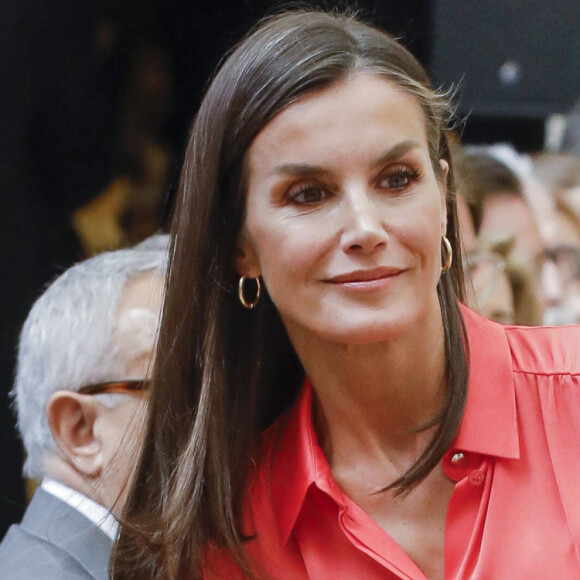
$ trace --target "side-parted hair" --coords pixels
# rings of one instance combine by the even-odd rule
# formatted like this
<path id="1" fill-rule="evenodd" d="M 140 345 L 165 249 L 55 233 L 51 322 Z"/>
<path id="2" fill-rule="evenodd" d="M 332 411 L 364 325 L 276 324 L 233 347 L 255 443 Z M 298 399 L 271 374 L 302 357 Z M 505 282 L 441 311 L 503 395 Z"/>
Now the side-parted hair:
<path id="1" fill-rule="evenodd" d="M 27 455 L 24 471 L 27 476 L 40 478 L 44 475 L 44 463 L 47 453 L 57 453 L 57 448 L 51 434 L 46 415 L 46 407 L 51 396 L 58 390 L 77 390 L 86 385 L 124 378 L 126 362 L 119 354 L 123 346 L 117 344 L 113 337 L 117 318 L 118 303 L 127 282 L 142 273 L 155 272 L 164 277 L 168 258 L 168 236 L 155 236 L 157 248 L 151 249 L 137 247 L 100 254 L 73 266 L 57 278 L 35 302 L 24 324 L 19 341 L 15 383 L 12 392 L 18 419 L 18 427 Z"/>
<path id="2" fill-rule="evenodd" d="M 150 405 L 150 420 L 137 475 L 128 503 L 125 521 L 111 569 L 116 580 L 201 578 L 203 551 L 208 543 L 228 551 L 248 577 L 255 576 L 244 549 L 248 534 L 261 531 L 242 529 L 242 502 L 251 472 L 260 432 L 293 405 L 305 375 L 266 290 L 258 308 L 247 312 L 237 301 L 238 274 L 234 268 L 236 249 L 244 219 L 246 192 L 245 164 L 248 148 L 257 135 L 277 114 L 300 99 L 361 73 L 378 75 L 413 96 L 423 109 L 431 162 L 438 179 L 444 180 L 440 160 L 445 159 L 450 165 L 447 186 L 447 234 L 455 254 L 451 270 L 442 276 L 437 289 L 444 320 L 448 386 L 443 406 L 431 425 L 438 425 L 433 440 L 414 466 L 390 487 L 397 492 L 407 492 L 432 470 L 454 438 L 463 414 L 467 387 L 466 351 L 458 300 L 463 298 L 463 276 L 451 161 L 446 132 L 451 115 L 446 97 L 432 89 L 423 68 L 407 50 L 389 35 L 349 15 L 311 11 L 291 11 L 262 21 L 226 58 L 210 85 L 195 119 L 186 155 L 172 227 L 172 253 Z"/>

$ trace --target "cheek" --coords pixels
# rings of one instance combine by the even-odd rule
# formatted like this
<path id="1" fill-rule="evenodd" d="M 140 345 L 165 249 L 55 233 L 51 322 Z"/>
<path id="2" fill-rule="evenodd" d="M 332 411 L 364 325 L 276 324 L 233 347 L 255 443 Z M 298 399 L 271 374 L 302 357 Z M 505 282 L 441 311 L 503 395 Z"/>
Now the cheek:
<path id="1" fill-rule="evenodd" d="M 421 256 L 423 261 L 439 263 L 441 250 L 441 236 L 438 228 L 433 225 L 438 223 L 439 212 L 433 211 L 424 213 L 412 222 L 408 223 L 400 228 L 400 238 L 405 246 L 412 252 Z"/>
<path id="2" fill-rule="evenodd" d="M 134 395 L 130 395 L 131 399 L 123 403 L 118 409 L 118 414 L 115 420 L 115 425 L 111 430 L 111 438 L 116 441 L 115 446 L 118 452 L 115 456 L 114 461 L 119 468 L 124 469 L 127 464 L 132 464 L 136 457 L 145 427 L 146 417 L 146 400 L 138 394 Z"/>
<path id="3" fill-rule="evenodd" d="M 331 235 L 329 235 L 330 228 L 320 226 L 321 220 L 307 215 L 298 218 L 271 220 L 265 224 L 249 223 L 249 229 L 255 251 L 259 261 L 262 276 L 266 282 L 277 283 L 277 278 L 286 279 L 294 275 L 305 274 L 317 266 L 329 250 L 332 244 Z"/>
<path id="4" fill-rule="evenodd" d="M 306 275 L 304 270 L 308 270 L 310 261 L 311 245 L 306 242 L 308 236 L 295 236 L 285 230 L 280 230 L 260 236 L 259 242 L 259 250 L 261 273 L 264 280 L 271 293 L 278 287 L 286 287 L 295 283 Z"/>

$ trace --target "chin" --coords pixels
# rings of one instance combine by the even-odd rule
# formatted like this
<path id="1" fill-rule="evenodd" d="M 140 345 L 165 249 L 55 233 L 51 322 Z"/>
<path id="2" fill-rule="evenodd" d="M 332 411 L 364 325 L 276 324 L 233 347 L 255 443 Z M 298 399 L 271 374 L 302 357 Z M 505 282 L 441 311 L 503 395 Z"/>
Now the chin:
<path id="1" fill-rule="evenodd" d="M 401 337 L 415 327 L 418 320 L 417 313 L 407 312 L 400 312 L 391 315 L 386 313 L 371 313 L 359 317 L 351 316 L 344 320 L 335 319 L 330 327 L 326 327 L 323 338 L 331 341 L 353 346 L 384 342 Z"/>

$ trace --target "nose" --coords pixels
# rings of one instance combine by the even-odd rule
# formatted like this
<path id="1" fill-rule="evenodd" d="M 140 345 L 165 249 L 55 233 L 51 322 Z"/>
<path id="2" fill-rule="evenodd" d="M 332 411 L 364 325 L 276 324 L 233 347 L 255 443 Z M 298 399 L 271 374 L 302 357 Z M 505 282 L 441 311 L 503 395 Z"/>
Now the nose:
<path id="1" fill-rule="evenodd" d="M 346 195 L 343 209 L 344 215 L 344 226 L 341 238 L 342 249 L 346 252 L 359 252 L 368 253 L 373 252 L 376 248 L 386 246 L 389 237 L 382 220 L 381 213 L 365 191 L 359 190 Z"/>

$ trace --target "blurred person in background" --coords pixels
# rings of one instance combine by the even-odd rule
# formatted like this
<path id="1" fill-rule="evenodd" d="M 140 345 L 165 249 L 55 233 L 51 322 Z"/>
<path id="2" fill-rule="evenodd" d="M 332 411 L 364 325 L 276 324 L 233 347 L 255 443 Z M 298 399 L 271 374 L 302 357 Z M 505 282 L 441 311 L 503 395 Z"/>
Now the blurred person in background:
<path id="1" fill-rule="evenodd" d="M 457 209 L 462 247 L 465 256 L 474 250 L 477 244 L 477 235 L 474 223 L 474 219 L 472 215 L 470 207 L 465 197 L 461 195 L 457 195 Z"/>
<path id="2" fill-rule="evenodd" d="M 575 245 L 569 245 L 562 244 L 546 250 L 546 256 L 555 266 L 558 270 L 558 274 L 562 282 L 562 293 L 558 302 L 551 305 L 547 308 L 544 319 L 544 324 L 550 325 L 580 324 L 580 248 Z"/>
<path id="3" fill-rule="evenodd" d="M 491 154 L 486 147 L 467 147 L 455 152 L 458 189 L 458 195 L 466 200 L 477 237 L 476 246 L 482 249 L 498 240 L 513 239 L 509 253 L 510 272 L 515 312 L 514 322 L 518 324 L 531 325 L 542 325 L 545 298 L 541 283 L 543 248 L 542 238 L 535 216 L 523 194 L 522 186 L 516 174 L 504 163 Z"/>
<path id="4" fill-rule="evenodd" d="M 540 279 L 544 301 L 543 325 L 565 324 L 575 322 L 577 318 L 568 295 L 569 290 L 573 291 L 573 269 L 574 253 L 573 248 L 580 247 L 580 232 L 574 184 L 580 184 L 579 178 L 578 157 L 571 155 L 540 153 L 530 156 L 520 154 L 510 147 L 503 144 L 488 147 L 491 154 L 506 165 L 517 175 L 522 187 L 523 194 L 536 217 L 542 241 L 542 252 L 539 259 L 540 271 Z"/>
<path id="5" fill-rule="evenodd" d="M 509 238 L 509 244 L 504 244 L 501 240 L 492 245 L 485 243 L 478 239 L 470 206 L 463 195 L 457 195 L 457 209 L 464 262 L 466 293 L 466 304 L 487 318 L 507 325 L 515 322 L 515 314 L 514 295 L 511 281 L 508 275 L 506 257 L 513 246 L 513 238 Z"/>
<path id="6" fill-rule="evenodd" d="M 513 245 L 513 237 L 490 244 L 481 244 L 473 249 L 466 257 L 466 263 L 465 268 L 468 279 L 466 286 L 466 300 L 467 305 L 489 319 L 504 324 L 514 324 L 516 319 L 516 297 L 513 292 L 518 288 L 513 279 L 513 273 L 508 260 L 509 254 Z"/>
<path id="7" fill-rule="evenodd" d="M 580 97 L 579 97 L 572 109 L 568 113 L 566 117 L 566 125 L 561 150 L 565 153 L 570 153 L 574 155 L 580 155 Z"/>
<path id="8" fill-rule="evenodd" d="M 53 580 L 68 578 L 106 579 L 110 549 L 116 534 L 116 518 L 123 506 L 126 485 L 136 459 L 161 306 L 163 278 L 167 257 L 167 237 L 157 236 L 134 248 L 105 253 L 75 265 L 59 277 L 34 304 L 21 333 L 14 395 L 19 429 L 27 452 L 25 475 L 42 480 L 20 524 L 12 526 L 0 546 L 0 577 L 23 580 L 41 578 Z"/>
<path id="9" fill-rule="evenodd" d="M 557 270 L 560 282 L 558 299 L 548 304 L 544 322 L 549 325 L 574 324 L 580 322 L 579 266 L 580 244 L 580 157 L 572 154 L 552 153 L 543 153 L 532 156 L 533 173 L 552 205 L 551 211 L 545 211 L 543 221 L 548 229 L 544 251 L 546 258 Z"/>
<path id="10" fill-rule="evenodd" d="M 540 153 L 531 156 L 533 174 L 537 181 L 542 186 L 545 196 L 549 198 L 555 211 L 555 216 L 552 234 L 556 243 L 570 244 L 580 246 L 580 156 L 569 154 Z"/>

